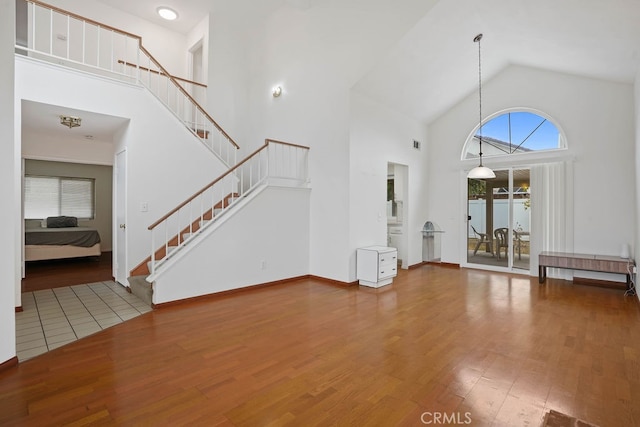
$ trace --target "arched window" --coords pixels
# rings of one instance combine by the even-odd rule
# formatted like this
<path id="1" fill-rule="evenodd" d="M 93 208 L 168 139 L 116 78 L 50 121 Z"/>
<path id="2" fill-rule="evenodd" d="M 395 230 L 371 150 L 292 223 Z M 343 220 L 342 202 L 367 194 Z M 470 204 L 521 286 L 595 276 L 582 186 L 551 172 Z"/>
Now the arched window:
<path id="1" fill-rule="evenodd" d="M 482 144 L 483 157 L 502 156 L 513 154 L 545 151 L 562 149 L 566 148 L 566 142 L 563 134 L 555 124 L 549 119 L 531 111 L 514 111 L 499 114 L 485 122 L 482 126 Z M 472 133 L 463 150 L 462 159 L 472 159 L 478 157 L 479 149 L 479 127 Z"/>

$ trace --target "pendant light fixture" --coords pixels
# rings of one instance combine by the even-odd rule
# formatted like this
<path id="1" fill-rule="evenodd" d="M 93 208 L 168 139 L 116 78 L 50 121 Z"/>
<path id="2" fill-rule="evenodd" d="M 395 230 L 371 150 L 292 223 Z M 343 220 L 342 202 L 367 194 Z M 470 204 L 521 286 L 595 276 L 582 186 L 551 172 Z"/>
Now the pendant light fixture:
<path id="1" fill-rule="evenodd" d="M 479 34 L 472 40 L 478 44 L 478 72 L 479 112 L 479 127 L 478 131 L 479 149 L 479 165 L 468 172 L 468 178 L 477 179 L 489 179 L 497 177 L 495 174 L 490 168 L 483 166 L 482 159 L 482 89 L 481 66 L 481 40 L 484 34 Z"/>

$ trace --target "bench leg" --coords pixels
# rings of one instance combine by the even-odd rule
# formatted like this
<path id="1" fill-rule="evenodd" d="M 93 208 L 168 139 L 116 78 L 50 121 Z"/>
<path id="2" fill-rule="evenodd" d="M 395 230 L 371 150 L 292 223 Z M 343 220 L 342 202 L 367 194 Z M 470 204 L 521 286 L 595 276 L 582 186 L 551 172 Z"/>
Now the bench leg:
<path id="1" fill-rule="evenodd" d="M 541 284 L 545 282 L 546 278 L 546 266 L 539 266 L 539 283 Z"/>

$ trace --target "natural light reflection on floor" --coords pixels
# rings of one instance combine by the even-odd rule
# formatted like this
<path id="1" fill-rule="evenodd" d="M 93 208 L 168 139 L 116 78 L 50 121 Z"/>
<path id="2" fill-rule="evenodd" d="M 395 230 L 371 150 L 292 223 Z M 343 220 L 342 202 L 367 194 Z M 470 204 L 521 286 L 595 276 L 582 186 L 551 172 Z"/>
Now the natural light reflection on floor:
<path id="1" fill-rule="evenodd" d="M 516 313 L 527 313 L 530 309 L 530 280 L 529 276 L 517 277 L 513 277 L 503 273 L 474 272 L 470 269 L 470 282 L 467 288 L 467 310 L 475 315 L 488 314 L 492 313 L 496 311 Z M 477 280 L 474 280 L 474 276 L 477 276 Z"/>

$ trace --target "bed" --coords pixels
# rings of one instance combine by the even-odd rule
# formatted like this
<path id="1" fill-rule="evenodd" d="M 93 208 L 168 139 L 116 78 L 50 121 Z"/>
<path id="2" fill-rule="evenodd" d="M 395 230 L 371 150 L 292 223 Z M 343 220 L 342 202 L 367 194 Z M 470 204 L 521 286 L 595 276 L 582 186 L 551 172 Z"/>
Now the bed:
<path id="1" fill-rule="evenodd" d="M 25 228 L 25 261 L 31 261 L 96 256 L 101 256 L 100 237 L 98 231 L 94 228 L 77 226 L 77 220 L 73 217 L 51 217 L 41 223 L 47 227 L 31 227 Z"/>

